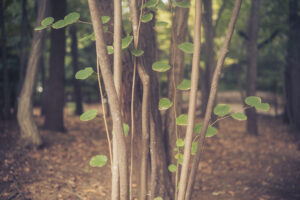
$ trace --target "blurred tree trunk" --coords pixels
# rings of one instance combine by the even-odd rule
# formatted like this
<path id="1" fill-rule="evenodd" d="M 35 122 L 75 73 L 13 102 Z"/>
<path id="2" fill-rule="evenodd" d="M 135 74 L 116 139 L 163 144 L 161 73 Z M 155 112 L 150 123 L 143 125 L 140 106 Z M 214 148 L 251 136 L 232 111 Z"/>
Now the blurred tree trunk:
<path id="1" fill-rule="evenodd" d="M 9 81 L 8 70 L 7 63 L 7 59 L 6 40 L 6 35 L 5 20 L 4 11 L 3 6 L 4 8 L 4 4 L 3 0 L 0 0 L 0 15 L 1 35 L 1 49 L 2 59 L 3 79 L 3 88 L 4 102 L 4 106 L 3 111 L 4 119 L 7 120 L 10 118 L 10 100 Z"/>
<path id="2" fill-rule="evenodd" d="M 287 61 L 285 69 L 285 82 L 286 104 L 286 109 L 288 120 L 291 125 L 298 130 L 300 130 L 300 77 L 300 58 L 299 54 L 300 50 L 300 41 L 299 37 L 300 33 L 300 27 L 299 6 L 299 0 L 289 0 L 289 26 L 288 41 L 287 54 L 286 61 Z"/>
<path id="3" fill-rule="evenodd" d="M 168 97 L 171 101 L 175 100 L 172 108 L 167 110 L 165 115 L 165 119 L 164 134 L 166 138 L 166 142 L 168 142 L 168 146 L 166 143 L 168 154 L 167 161 L 169 164 L 176 159 L 174 159 L 175 152 L 173 149 L 175 146 L 176 141 L 176 137 L 175 132 L 176 132 L 175 115 L 175 111 L 177 116 L 181 114 L 182 110 L 182 92 L 176 93 L 177 87 L 182 80 L 184 75 L 183 70 L 185 66 L 184 63 L 184 52 L 178 48 L 178 45 L 186 41 L 187 35 L 187 24 L 189 9 L 185 8 L 176 7 L 172 19 L 172 33 L 171 37 L 170 58 L 169 62 L 172 69 L 168 73 Z M 189 0 L 184 1 L 189 2 Z M 176 107 L 176 111 L 174 110 Z"/>
<path id="4" fill-rule="evenodd" d="M 78 46 L 77 33 L 77 29 L 75 25 L 70 28 L 71 42 L 72 40 L 71 47 L 72 60 L 73 70 L 73 79 L 74 95 L 76 108 L 75 110 L 75 114 L 78 115 L 82 114 L 83 110 L 82 104 L 81 91 L 80 84 L 79 82 L 75 77 L 76 72 L 79 70 L 78 61 Z"/>
<path id="5" fill-rule="evenodd" d="M 255 96 L 256 94 L 256 86 L 257 66 L 257 62 L 258 52 L 257 43 L 259 27 L 259 8 L 260 0 L 253 0 L 252 2 L 250 15 L 249 17 L 248 32 L 248 36 L 249 40 L 247 42 L 247 60 L 248 64 L 247 69 L 247 79 L 246 92 L 246 96 Z M 247 132 L 251 134 L 256 135 L 258 134 L 257 117 L 256 113 L 255 108 L 251 108 L 246 110 L 247 120 Z"/>
<path id="6" fill-rule="evenodd" d="M 46 99 L 46 104 L 47 102 L 45 117 L 45 121 L 44 128 L 49 130 L 65 132 L 63 116 L 64 100 L 64 81 L 65 73 L 64 66 L 66 39 L 65 32 L 65 28 L 61 29 L 51 29 L 51 33 L 50 36 L 51 40 L 50 55 L 50 74 L 48 82 L 47 80 Z M 66 0 L 52 0 L 51 5 L 52 17 L 56 20 L 63 19 L 66 14 Z"/>
<path id="7" fill-rule="evenodd" d="M 18 121 L 21 131 L 21 136 L 24 141 L 25 139 L 25 145 L 40 146 L 42 143 L 41 137 L 40 137 L 37 126 L 34 120 L 32 112 L 32 96 L 36 78 L 37 70 L 41 54 L 42 54 L 42 47 L 44 42 L 45 30 L 40 31 L 35 31 L 34 33 L 30 55 L 28 60 L 26 73 L 23 87 L 22 88 L 18 103 L 18 110 L 17 117 Z M 42 0 L 38 2 L 38 15 L 36 23 L 36 26 L 39 26 L 41 22 L 46 16 L 48 0 Z"/>

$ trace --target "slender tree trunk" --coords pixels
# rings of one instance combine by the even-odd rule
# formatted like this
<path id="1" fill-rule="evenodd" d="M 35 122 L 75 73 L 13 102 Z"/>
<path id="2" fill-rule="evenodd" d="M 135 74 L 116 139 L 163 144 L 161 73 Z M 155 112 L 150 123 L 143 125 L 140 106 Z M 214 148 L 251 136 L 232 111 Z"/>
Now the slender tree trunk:
<path id="1" fill-rule="evenodd" d="M 25 140 L 25 144 L 36 146 L 42 145 L 42 141 L 38 131 L 38 129 L 33 117 L 32 110 L 32 98 L 33 90 L 35 83 L 38 65 L 42 52 L 42 48 L 45 34 L 45 30 L 40 31 L 35 31 L 34 33 L 31 50 L 28 62 L 27 67 L 24 84 L 22 88 L 18 103 L 18 110 L 17 117 L 18 121 L 21 131 L 21 137 Z M 39 26 L 41 22 L 46 16 L 48 0 L 42 0 L 38 2 L 38 15 L 36 23 L 36 26 Z"/>
<path id="2" fill-rule="evenodd" d="M 198 143 L 196 155 L 194 156 L 194 160 L 190 171 L 189 178 L 186 191 L 185 198 L 187 200 L 191 199 L 194 184 L 197 173 L 196 172 L 198 168 L 199 162 L 201 157 L 200 157 L 202 152 L 206 133 L 210 120 L 214 105 L 214 103 L 216 96 L 219 78 L 221 74 L 221 72 L 226 56 L 229 51 L 229 46 L 232 36 L 234 29 L 239 13 L 242 1 L 243 0 L 236 0 L 235 3 L 232 15 L 230 21 L 228 25 L 228 29 L 225 37 L 225 41 L 221 50 L 219 56 L 213 76 L 208 103 L 206 111 L 202 128 L 200 134 L 200 138 L 198 139 Z"/>
<path id="3" fill-rule="evenodd" d="M 260 0 L 253 0 L 252 2 L 250 15 L 248 29 L 248 38 L 249 38 L 247 46 L 247 60 L 248 64 L 247 73 L 247 79 L 246 96 L 255 96 L 256 94 L 256 89 L 257 59 L 258 55 L 257 42 L 259 27 L 259 8 Z M 247 132 L 251 134 L 256 135 L 258 134 L 257 119 L 257 117 L 256 112 L 254 108 L 251 108 L 246 110 L 247 120 Z"/>
<path id="4" fill-rule="evenodd" d="M 299 115 L 300 107 L 300 78 L 299 80 L 300 74 L 300 59 L 299 55 L 300 49 L 300 40 L 299 42 L 300 26 L 299 5 L 299 1 L 295 0 L 289 0 L 289 26 L 287 54 L 286 58 L 287 62 L 285 69 L 285 83 L 286 105 L 286 109 L 288 120 L 291 125 L 298 130 L 300 130 L 300 113 Z"/>
<path id="5" fill-rule="evenodd" d="M 97 58 L 99 59 L 101 71 L 104 83 L 108 97 L 112 117 L 114 134 L 116 135 L 116 139 L 118 148 L 119 168 L 120 178 L 120 199 L 127 200 L 129 196 L 128 178 L 128 174 L 127 155 L 126 147 L 125 138 L 123 130 L 122 117 L 120 103 L 117 93 L 116 88 L 113 81 L 113 76 L 111 70 L 108 56 L 104 39 L 104 35 L 103 30 L 101 19 L 101 14 L 97 0 L 88 0 L 92 20 L 93 28 L 95 33 L 97 54 Z"/>
<path id="6" fill-rule="evenodd" d="M 181 114 L 182 110 L 182 93 L 180 92 L 177 93 L 177 87 L 182 80 L 184 75 L 183 70 L 185 66 L 184 63 L 184 52 L 178 48 L 178 45 L 186 41 L 187 27 L 187 21 L 189 13 L 189 9 L 183 8 L 175 7 L 175 9 L 172 20 L 172 32 L 171 39 L 170 58 L 169 62 L 173 69 L 168 72 L 168 97 L 171 101 L 174 100 L 172 109 L 168 109 L 165 115 L 165 119 L 164 134 L 169 144 L 165 146 L 168 148 L 168 164 L 174 163 L 174 157 L 175 153 L 173 149 L 176 141 L 175 133 L 179 132 L 176 126 L 175 119 L 175 115 Z M 189 0 L 184 1 L 189 2 Z"/>
<path id="7" fill-rule="evenodd" d="M 4 119 L 7 120 L 10 118 L 10 100 L 9 81 L 8 71 L 7 60 L 6 39 L 6 30 L 5 25 L 4 10 L 3 8 L 4 4 L 3 0 L 0 0 L 0 15 L 1 35 L 1 50 L 2 58 L 3 78 L 3 85 L 4 105 L 4 110 L 3 108 Z"/>
<path id="8" fill-rule="evenodd" d="M 75 110 L 75 114 L 78 115 L 82 114 L 83 110 L 82 103 L 81 90 L 80 85 L 77 79 L 75 79 L 75 75 L 78 70 L 79 70 L 78 61 L 78 47 L 77 30 L 76 26 L 72 26 L 70 29 L 71 41 L 72 41 L 71 46 L 72 62 L 73 66 L 73 79 L 74 95 L 76 108 Z"/>
<path id="9" fill-rule="evenodd" d="M 64 98 L 64 82 L 65 72 L 64 67 L 65 51 L 66 43 L 65 32 L 65 28 L 60 29 L 51 29 L 51 32 L 50 36 L 51 40 L 50 57 L 50 74 L 49 79 L 47 83 L 48 84 L 46 92 L 47 102 L 45 117 L 45 122 L 44 127 L 49 130 L 55 131 L 59 131 L 64 132 L 65 130 L 63 118 Z M 52 17 L 56 20 L 63 19 L 66 14 L 66 0 L 52 0 L 51 3 Z"/>

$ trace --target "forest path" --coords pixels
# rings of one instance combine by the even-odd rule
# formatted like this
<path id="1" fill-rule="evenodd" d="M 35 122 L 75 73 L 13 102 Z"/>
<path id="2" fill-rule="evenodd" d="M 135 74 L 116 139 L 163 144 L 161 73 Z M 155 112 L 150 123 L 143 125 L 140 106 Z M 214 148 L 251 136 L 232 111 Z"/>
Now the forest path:
<path id="1" fill-rule="evenodd" d="M 219 133 L 214 137 L 207 139 L 195 186 L 193 199 L 214 200 L 253 200 L 293 200 L 300 199 L 300 152 L 288 127 L 279 119 L 263 116 L 259 116 L 259 137 L 251 136 L 244 133 L 246 123 L 227 119 L 220 122 Z M 109 164 L 101 168 L 93 168 L 89 166 L 89 161 L 92 156 L 99 154 L 108 154 L 105 132 L 102 118 L 98 117 L 94 120 L 87 122 L 82 122 L 76 117 L 66 114 L 65 122 L 68 133 L 66 134 L 41 130 L 41 135 L 46 142 L 44 148 L 40 150 L 24 150 L 19 148 L 15 142 L 19 134 L 15 124 L 10 130 L 0 134 L 1 138 L 0 146 L 0 200 L 12 199 L 53 200 L 81 200 L 110 199 L 110 171 Z M 42 118 L 37 117 L 38 124 L 42 125 Z"/>

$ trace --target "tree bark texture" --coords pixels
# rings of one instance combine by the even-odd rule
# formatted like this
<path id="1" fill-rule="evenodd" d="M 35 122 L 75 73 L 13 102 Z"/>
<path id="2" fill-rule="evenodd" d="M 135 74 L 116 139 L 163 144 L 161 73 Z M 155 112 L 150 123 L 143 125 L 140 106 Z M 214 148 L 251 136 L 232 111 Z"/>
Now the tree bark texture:
<path id="1" fill-rule="evenodd" d="M 36 73 L 37 75 L 39 61 L 43 50 L 42 49 L 45 34 L 45 30 L 40 31 L 35 31 L 34 34 L 30 54 L 29 59 L 27 64 L 27 68 L 24 83 L 20 95 L 18 103 L 18 110 L 17 117 L 18 121 L 21 131 L 21 136 L 25 141 L 25 143 L 29 145 L 38 146 L 42 144 L 42 141 L 38 131 L 38 129 L 33 117 L 32 110 L 32 96 L 36 78 Z M 38 18 L 37 16 L 36 26 L 39 26 L 41 22 L 46 16 L 47 10 L 48 0 L 42 0 L 38 2 Z"/>
<path id="2" fill-rule="evenodd" d="M 73 82 L 74 94 L 75 106 L 76 106 L 75 110 L 75 114 L 77 115 L 81 115 L 83 111 L 82 101 L 81 94 L 81 90 L 79 81 L 75 78 L 75 75 L 79 69 L 78 56 L 78 43 L 77 34 L 77 30 L 76 26 L 72 26 L 70 29 L 71 41 L 72 42 L 71 45 L 72 63 L 73 67 Z"/>
<path id="3" fill-rule="evenodd" d="M 221 72 L 226 56 L 227 55 L 229 50 L 229 46 L 233 33 L 234 29 L 239 13 L 241 6 L 242 0 L 236 0 L 235 3 L 232 15 L 230 21 L 228 25 L 228 29 L 226 34 L 224 43 L 219 55 L 215 70 L 213 76 L 208 103 L 206 111 L 202 128 L 200 133 L 200 137 L 197 142 L 198 142 L 196 154 L 193 161 L 189 176 L 189 178 L 186 191 L 185 198 L 187 200 L 191 199 L 194 184 L 197 173 L 196 172 L 198 168 L 199 163 L 205 139 L 206 132 L 208 127 L 213 109 L 217 91 L 219 78 L 221 74 Z"/>
<path id="4" fill-rule="evenodd" d="M 3 0 L 0 0 L 0 15 L 1 35 L 1 49 L 2 59 L 3 79 L 3 92 L 4 100 L 3 115 L 5 120 L 8 120 L 10 117 L 10 100 L 9 81 L 8 71 L 7 60 L 6 39 L 6 30 L 5 25 L 4 10 L 3 8 L 4 4 Z"/>
<path id="5" fill-rule="evenodd" d="M 50 54 L 50 74 L 48 82 L 47 80 L 46 97 L 46 101 L 47 105 L 46 108 L 44 128 L 49 130 L 56 131 L 64 132 L 65 130 L 63 117 L 64 99 L 64 86 L 65 68 L 64 70 L 66 40 L 65 31 L 65 27 L 60 29 L 51 29 L 50 37 L 51 41 Z M 66 0 L 52 0 L 51 5 L 52 17 L 56 20 L 63 19 L 66 14 L 66 6 L 67 8 Z"/>
<path id="6" fill-rule="evenodd" d="M 300 82 L 300 58 L 299 54 L 300 50 L 300 40 L 299 42 L 300 26 L 299 5 L 299 1 L 295 0 L 289 0 L 289 23 L 288 42 L 286 62 L 285 73 L 285 83 L 286 105 L 286 109 L 289 123 L 300 132 L 300 86 L 299 88 Z"/>
<path id="7" fill-rule="evenodd" d="M 177 87 L 182 80 L 184 75 L 183 70 L 185 66 L 184 63 L 184 52 L 178 48 L 178 45 L 186 41 L 187 27 L 187 21 L 189 13 L 189 9 L 185 8 L 175 7 L 174 13 L 172 19 L 172 33 L 171 37 L 170 58 L 169 63 L 172 68 L 168 73 L 168 97 L 173 103 L 173 107 L 167 110 L 165 115 L 165 119 L 164 134 L 169 144 L 165 146 L 168 148 L 168 163 L 170 164 L 175 162 L 174 157 L 175 153 L 174 149 L 176 141 L 176 132 L 181 132 L 176 130 L 175 115 L 180 115 L 182 111 L 182 92 L 177 92 Z M 189 0 L 184 1 L 189 2 Z"/>
<path id="8" fill-rule="evenodd" d="M 253 0 L 252 2 L 250 15 L 249 19 L 248 30 L 248 36 L 249 40 L 247 42 L 247 64 L 248 62 L 247 71 L 247 79 L 246 92 L 246 96 L 255 96 L 256 94 L 256 86 L 257 68 L 257 64 L 258 52 L 257 43 L 259 27 L 259 8 L 260 0 Z M 247 120 L 247 132 L 251 134 L 256 135 L 258 134 L 257 117 L 256 113 L 255 108 L 251 108 L 246 110 Z"/>
<path id="9" fill-rule="evenodd" d="M 111 67 L 109 62 L 109 58 L 107 53 L 102 24 L 101 18 L 101 14 L 97 0 L 88 0 L 94 32 L 95 32 L 96 43 L 97 57 L 99 59 L 101 71 L 104 83 L 108 97 L 112 117 L 114 134 L 116 134 L 116 137 L 118 149 L 119 166 L 120 180 L 120 200 L 127 200 L 129 196 L 128 177 L 127 152 L 126 147 L 125 138 L 123 130 L 122 117 L 120 103 L 117 93 L 116 88 L 113 81 L 113 75 L 111 71 Z"/>

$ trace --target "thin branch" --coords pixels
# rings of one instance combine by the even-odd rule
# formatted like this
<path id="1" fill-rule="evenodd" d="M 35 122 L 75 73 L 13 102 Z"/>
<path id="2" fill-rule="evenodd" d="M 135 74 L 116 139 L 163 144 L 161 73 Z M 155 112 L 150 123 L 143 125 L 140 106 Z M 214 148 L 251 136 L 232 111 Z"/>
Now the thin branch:
<path id="1" fill-rule="evenodd" d="M 86 24 L 93 25 L 91 24 L 93 23 L 89 22 L 78 20 L 77 22 L 84 24 Z"/>
<path id="2" fill-rule="evenodd" d="M 242 0 L 236 0 L 234 8 L 233 13 L 228 26 L 228 30 L 226 34 L 225 41 L 221 50 L 217 63 L 215 71 L 213 75 L 212 83 L 207 107 L 204 120 L 203 126 L 200 133 L 200 137 L 197 150 L 191 170 L 188 183 L 185 199 L 190 199 L 191 197 L 192 188 L 194 183 L 196 174 L 196 170 L 197 170 L 200 158 L 202 146 L 204 145 L 205 137 L 205 136 L 211 116 L 216 95 L 217 90 L 218 82 L 220 76 L 224 61 L 228 52 L 229 45 L 234 29 L 240 9 Z"/>
<path id="3" fill-rule="evenodd" d="M 186 185 L 188 177 L 189 161 L 190 161 L 192 140 L 194 125 L 197 91 L 199 75 L 200 52 L 201 48 L 201 28 L 202 6 L 202 0 L 196 0 L 195 5 L 195 13 L 194 36 L 194 47 L 192 63 L 191 89 L 190 94 L 188 116 L 188 123 L 186 133 L 182 168 L 180 176 L 179 189 L 178 196 L 178 200 L 184 200 L 185 197 Z"/>

